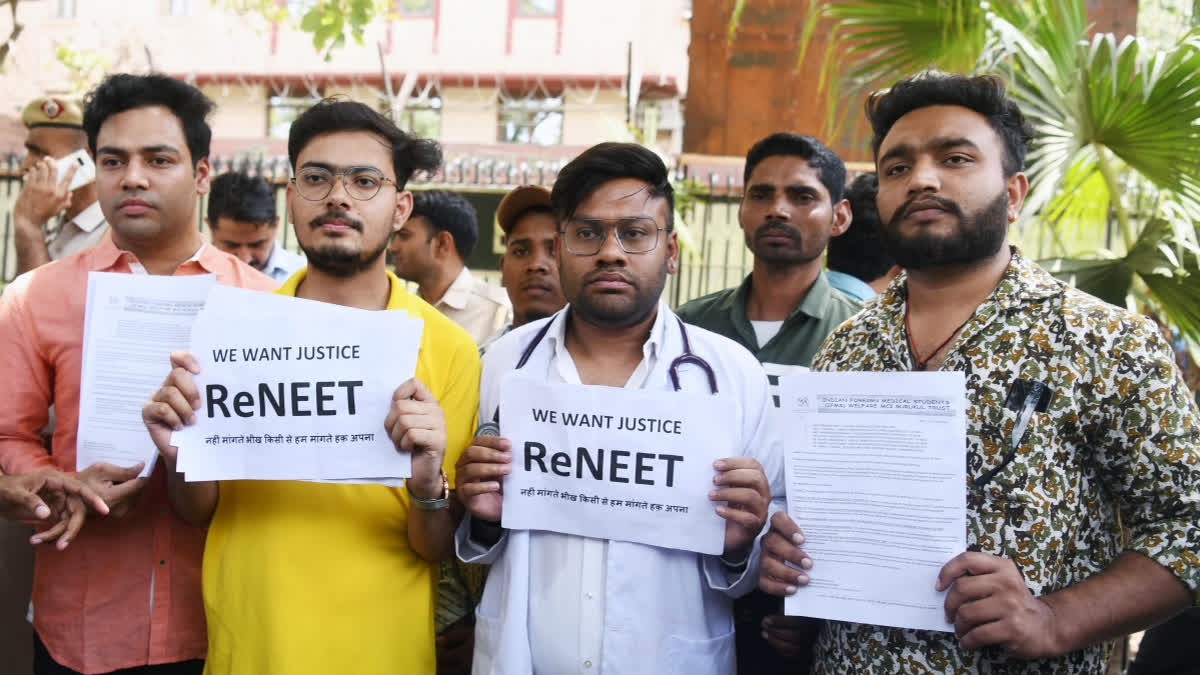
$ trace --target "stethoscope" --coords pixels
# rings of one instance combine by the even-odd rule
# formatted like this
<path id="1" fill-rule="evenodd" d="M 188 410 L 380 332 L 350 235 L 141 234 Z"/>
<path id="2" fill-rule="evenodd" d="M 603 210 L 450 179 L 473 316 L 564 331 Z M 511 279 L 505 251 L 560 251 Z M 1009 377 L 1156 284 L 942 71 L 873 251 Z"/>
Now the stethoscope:
<path id="1" fill-rule="evenodd" d="M 682 391 L 678 373 L 680 366 L 690 364 L 698 367 L 704 372 L 707 378 L 711 395 L 718 394 L 718 387 L 714 371 L 706 360 L 691 351 L 690 342 L 684 322 L 676 316 L 683 344 L 683 352 L 673 360 L 668 370 L 668 375 L 673 387 L 674 391 Z M 513 370 L 518 370 L 524 367 L 548 332 L 554 320 L 550 318 L 538 331 L 531 342 L 524 350 Z M 499 407 L 497 407 L 492 422 L 498 432 L 499 416 Z"/>

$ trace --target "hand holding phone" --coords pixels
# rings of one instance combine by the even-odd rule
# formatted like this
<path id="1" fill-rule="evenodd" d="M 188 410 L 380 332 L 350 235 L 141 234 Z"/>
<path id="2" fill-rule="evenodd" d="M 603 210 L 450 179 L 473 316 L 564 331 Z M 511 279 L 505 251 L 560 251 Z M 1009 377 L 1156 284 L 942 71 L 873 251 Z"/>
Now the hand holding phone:
<path id="1" fill-rule="evenodd" d="M 59 178 L 66 175 L 69 167 L 74 166 L 76 170 L 68 186 L 68 190 L 72 191 L 95 181 L 95 164 L 86 149 L 81 149 L 54 161 Z"/>

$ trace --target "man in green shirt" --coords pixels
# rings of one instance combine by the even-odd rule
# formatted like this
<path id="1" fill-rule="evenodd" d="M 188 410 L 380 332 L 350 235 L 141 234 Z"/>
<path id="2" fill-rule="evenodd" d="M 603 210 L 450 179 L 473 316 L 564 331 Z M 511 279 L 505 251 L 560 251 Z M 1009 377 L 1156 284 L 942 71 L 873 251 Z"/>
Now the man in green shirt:
<path id="1" fill-rule="evenodd" d="M 738 210 L 739 222 L 754 258 L 753 270 L 741 285 L 691 301 L 676 311 L 683 320 L 737 341 L 758 357 L 768 374 L 775 405 L 779 406 L 778 377 L 806 369 L 827 335 L 862 308 L 856 301 L 831 286 L 822 267 L 822 257 L 830 239 L 844 233 L 851 221 L 851 208 L 844 196 L 846 173 L 844 163 L 835 153 L 813 137 L 777 132 L 757 142 L 747 154 L 744 172 L 744 195 Z M 780 601 L 757 590 L 735 602 L 738 669 L 740 673 L 779 672 L 805 672 L 817 622 L 782 616 Z"/>

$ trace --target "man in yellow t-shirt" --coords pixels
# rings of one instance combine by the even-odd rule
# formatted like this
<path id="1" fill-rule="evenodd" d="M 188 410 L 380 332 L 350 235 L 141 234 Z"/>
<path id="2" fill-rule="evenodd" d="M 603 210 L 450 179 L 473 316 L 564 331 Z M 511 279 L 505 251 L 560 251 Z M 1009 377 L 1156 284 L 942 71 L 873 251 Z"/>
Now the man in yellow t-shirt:
<path id="1" fill-rule="evenodd" d="M 175 449 L 168 444 L 170 431 L 192 422 L 201 401 L 191 375 L 199 371 L 197 361 L 185 352 L 172 355 L 172 373 L 142 411 L 145 422 L 171 472 L 168 485 L 172 506 L 189 522 L 210 523 L 204 558 L 203 592 L 210 637 L 206 673 L 213 675 L 294 675 L 432 673 L 435 669 L 433 615 L 436 563 L 452 554 L 452 533 L 462 513 L 450 496 L 455 462 L 473 435 L 480 369 L 475 345 L 465 331 L 407 290 L 385 267 L 383 255 L 390 234 L 403 227 L 413 201 L 403 185 L 416 169 L 433 170 L 441 159 L 436 144 L 408 137 L 388 120 L 361 103 L 329 100 L 316 105 L 292 123 L 288 153 L 295 177 L 288 189 L 288 209 L 309 265 L 292 276 L 277 293 L 366 309 L 402 310 L 424 321 L 415 378 L 399 385 L 384 426 L 399 451 L 412 453 L 412 475 L 404 488 L 283 481 L 186 482 L 175 470 Z"/>

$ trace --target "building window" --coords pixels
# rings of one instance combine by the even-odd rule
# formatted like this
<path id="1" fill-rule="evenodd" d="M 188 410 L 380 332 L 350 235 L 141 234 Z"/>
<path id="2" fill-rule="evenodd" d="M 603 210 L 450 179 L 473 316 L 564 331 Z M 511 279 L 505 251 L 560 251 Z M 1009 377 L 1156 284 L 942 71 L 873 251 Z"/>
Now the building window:
<path id="1" fill-rule="evenodd" d="M 61 19 L 68 19 L 75 18 L 76 14 L 76 0 L 55 0 L 55 6 L 56 10 L 55 17 Z"/>
<path id="2" fill-rule="evenodd" d="M 302 113 L 321 99 L 315 96 L 295 97 L 273 95 L 268 98 L 268 124 L 267 135 L 272 138 L 287 139 L 292 122 Z"/>
<path id="3" fill-rule="evenodd" d="M 168 9 L 169 16 L 176 17 L 187 17 L 191 15 L 191 0 L 169 0 Z"/>
<path id="4" fill-rule="evenodd" d="M 399 117 L 395 120 L 398 126 L 408 133 L 417 137 L 438 140 L 441 135 L 441 123 L 442 101 L 440 96 L 433 95 L 421 98 L 411 97 L 408 103 L 399 113 Z"/>
<path id="5" fill-rule="evenodd" d="M 517 16 L 526 17 L 548 17 L 557 15 L 559 0 L 518 0 L 516 8 L 516 12 Z"/>
<path id="6" fill-rule="evenodd" d="M 434 14 L 436 0 L 393 0 L 393 6 L 400 15 L 410 17 L 428 17 Z"/>
<path id="7" fill-rule="evenodd" d="M 542 145 L 555 145 L 562 142 L 563 122 L 563 96 L 535 96 L 500 101 L 498 124 L 498 142 L 511 143 Z"/>

